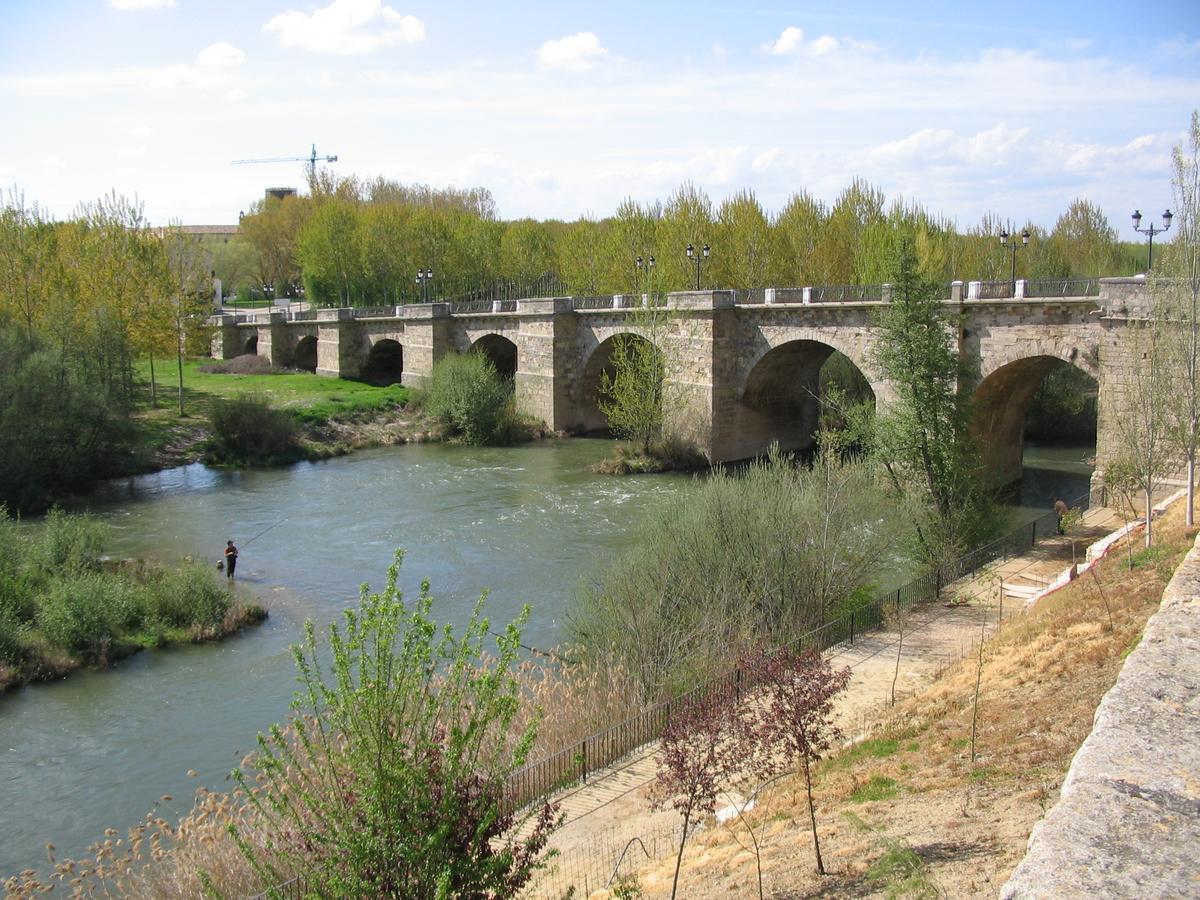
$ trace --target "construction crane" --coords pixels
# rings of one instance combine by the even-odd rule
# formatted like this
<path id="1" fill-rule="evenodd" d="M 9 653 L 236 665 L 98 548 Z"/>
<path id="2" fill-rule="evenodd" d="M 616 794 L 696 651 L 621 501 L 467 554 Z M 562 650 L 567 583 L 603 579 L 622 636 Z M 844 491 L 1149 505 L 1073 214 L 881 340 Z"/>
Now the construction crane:
<path id="1" fill-rule="evenodd" d="M 315 168 L 318 160 L 330 163 L 338 161 L 337 155 L 331 155 L 319 156 L 313 143 L 310 155 L 306 157 L 285 157 L 235 160 L 230 164 L 258 164 L 292 162 L 298 161 L 307 163 L 310 183 L 315 177 Z"/>

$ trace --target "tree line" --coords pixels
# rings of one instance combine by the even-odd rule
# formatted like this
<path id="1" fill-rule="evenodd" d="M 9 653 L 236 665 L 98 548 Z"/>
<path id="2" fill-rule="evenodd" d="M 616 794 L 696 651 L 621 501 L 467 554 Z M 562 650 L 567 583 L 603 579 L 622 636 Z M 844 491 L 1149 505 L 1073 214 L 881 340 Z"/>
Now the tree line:
<path id="1" fill-rule="evenodd" d="M 653 265 L 657 285 L 668 291 L 701 287 L 742 289 L 835 284 L 876 284 L 887 280 L 888 248 L 901 233 L 913 240 L 921 274 L 933 280 L 1006 280 L 1012 275 L 1010 249 L 1000 244 L 1000 232 L 1030 236 L 1016 251 L 1017 278 L 1050 278 L 1132 274 L 1142 268 L 1143 250 L 1139 243 L 1122 242 L 1102 210 L 1086 198 L 1074 199 L 1051 228 L 1006 220 L 990 212 L 967 229 L 913 201 L 889 200 L 880 189 L 856 177 L 830 205 L 803 190 L 791 196 L 779 211 L 768 211 L 749 189 L 716 203 L 700 188 L 685 182 L 664 201 L 641 202 L 628 198 L 608 217 L 584 216 L 573 222 L 529 219 L 499 220 L 491 194 L 484 188 L 465 190 L 405 185 L 385 179 L 338 178 L 326 171 L 315 174 L 308 196 L 265 197 L 242 219 L 240 238 L 218 256 L 217 270 L 233 292 L 245 297 L 268 285 L 277 297 L 304 297 L 320 305 L 389 305 L 422 299 L 416 272 L 432 270 L 434 297 L 465 297 L 500 280 L 522 287 L 547 276 L 573 296 L 600 295 L 641 291 Z"/>
<path id="2" fill-rule="evenodd" d="M 0 500 L 19 508 L 40 506 L 52 489 L 71 489 L 123 465 L 135 392 L 133 365 L 135 358 L 170 358 L 180 369 L 179 407 L 182 415 L 182 358 L 202 347 L 211 294 L 209 259 L 196 240 L 176 227 L 151 228 L 140 203 L 114 194 L 81 205 L 69 219 L 57 222 L 14 190 L 0 202 Z"/>

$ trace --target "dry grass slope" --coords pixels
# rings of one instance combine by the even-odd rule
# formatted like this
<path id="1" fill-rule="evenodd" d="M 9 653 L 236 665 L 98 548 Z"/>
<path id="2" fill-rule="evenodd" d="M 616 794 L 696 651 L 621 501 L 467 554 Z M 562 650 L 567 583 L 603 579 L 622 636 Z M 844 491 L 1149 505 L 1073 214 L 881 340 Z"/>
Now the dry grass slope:
<path id="1" fill-rule="evenodd" d="M 969 657 L 948 669 L 931 687 L 899 704 L 864 742 L 843 751 L 818 765 L 818 820 L 829 878 L 815 875 L 802 785 L 785 782 L 770 793 L 750 818 L 762 829 L 765 895 L 780 898 L 848 896 L 994 897 L 1023 854 L 1030 829 L 1053 803 L 1072 756 L 1090 730 L 1094 711 L 1159 602 L 1166 582 L 1190 545 L 1178 504 L 1156 528 L 1157 549 L 1134 555 L 1138 564 L 1131 572 L 1124 545 L 1116 547 L 1096 570 L 1043 599 L 983 645 L 975 760 L 971 758 L 970 738 L 978 659 Z M 741 827 L 732 822 L 699 833 L 685 858 L 679 896 L 696 898 L 757 897 L 754 857 Z M 669 894 L 672 869 L 658 862 L 638 873 L 646 897 Z"/>

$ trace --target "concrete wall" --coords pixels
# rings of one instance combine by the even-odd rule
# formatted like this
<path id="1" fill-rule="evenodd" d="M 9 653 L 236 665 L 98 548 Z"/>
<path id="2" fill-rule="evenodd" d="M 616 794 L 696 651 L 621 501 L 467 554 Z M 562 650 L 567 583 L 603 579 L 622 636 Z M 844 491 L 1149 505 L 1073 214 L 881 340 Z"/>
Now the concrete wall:
<path id="1" fill-rule="evenodd" d="M 1027 854 L 1001 892 L 1002 898 L 1156 898 L 1200 896 L 1200 538 L 1164 591 L 1161 608 L 1150 618 L 1138 647 L 1128 657 L 1115 683 L 1097 709 L 1093 731 L 1076 754 L 1062 787 L 1060 800 L 1031 833 Z"/>

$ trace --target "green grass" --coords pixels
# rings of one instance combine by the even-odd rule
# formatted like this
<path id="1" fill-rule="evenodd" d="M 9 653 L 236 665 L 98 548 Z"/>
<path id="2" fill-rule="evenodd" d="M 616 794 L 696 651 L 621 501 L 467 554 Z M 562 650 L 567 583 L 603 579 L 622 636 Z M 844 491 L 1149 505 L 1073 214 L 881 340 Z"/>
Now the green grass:
<path id="1" fill-rule="evenodd" d="M 896 796 L 899 791 L 896 780 L 887 776 L 873 775 L 866 783 L 861 786 L 851 795 L 850 800 L 857 803 L 890 799 Z"/>
<path id="2" fill-rule="evenodd" d="M 176 368 L 171 360 L 156 360 L 157 406 L 150 406 L 149 361 L 141 360 L 135 364 L 134 373 L 138 388 L 138 409 L 134 419 L 138 446 L 147 453 L 194 439 L 198 429 L 206 426 L 214 401 L 252 393 L 265 398 L 273 408 L 284 410 L 304 425 L 322 425 L 332 420 L 375 414 L 408 403 L 410 390 L 400 385 L 378 386 L 358 381 L 320 376 L 306 372 L 247 375 L 200 372 L 200 367 L 214 362 L 208 358 L 186 361 L 184 368 L 184 417 L 179 417 Z"/>
<path id="3" fill-rule="evenodd" d="M 891 738 L 874 738 L 862 741 L 823 761 L 822 766 L 822 771 L 832 771 L 851 767 L 866 759 L 879 759 L 886 758 L 896 753 L 899 748 L 899 741 Z"/>
<path id="4" fill-rule="evenodd" d="M 924 862 L 916 852 L 902 842 L 886 839 L 884 852 L 872 865 L 865 876 L 868 882 L 881 888 L 887 898 L 934 898 L 938 896 L 938 891 L 930 879 Z"/>

